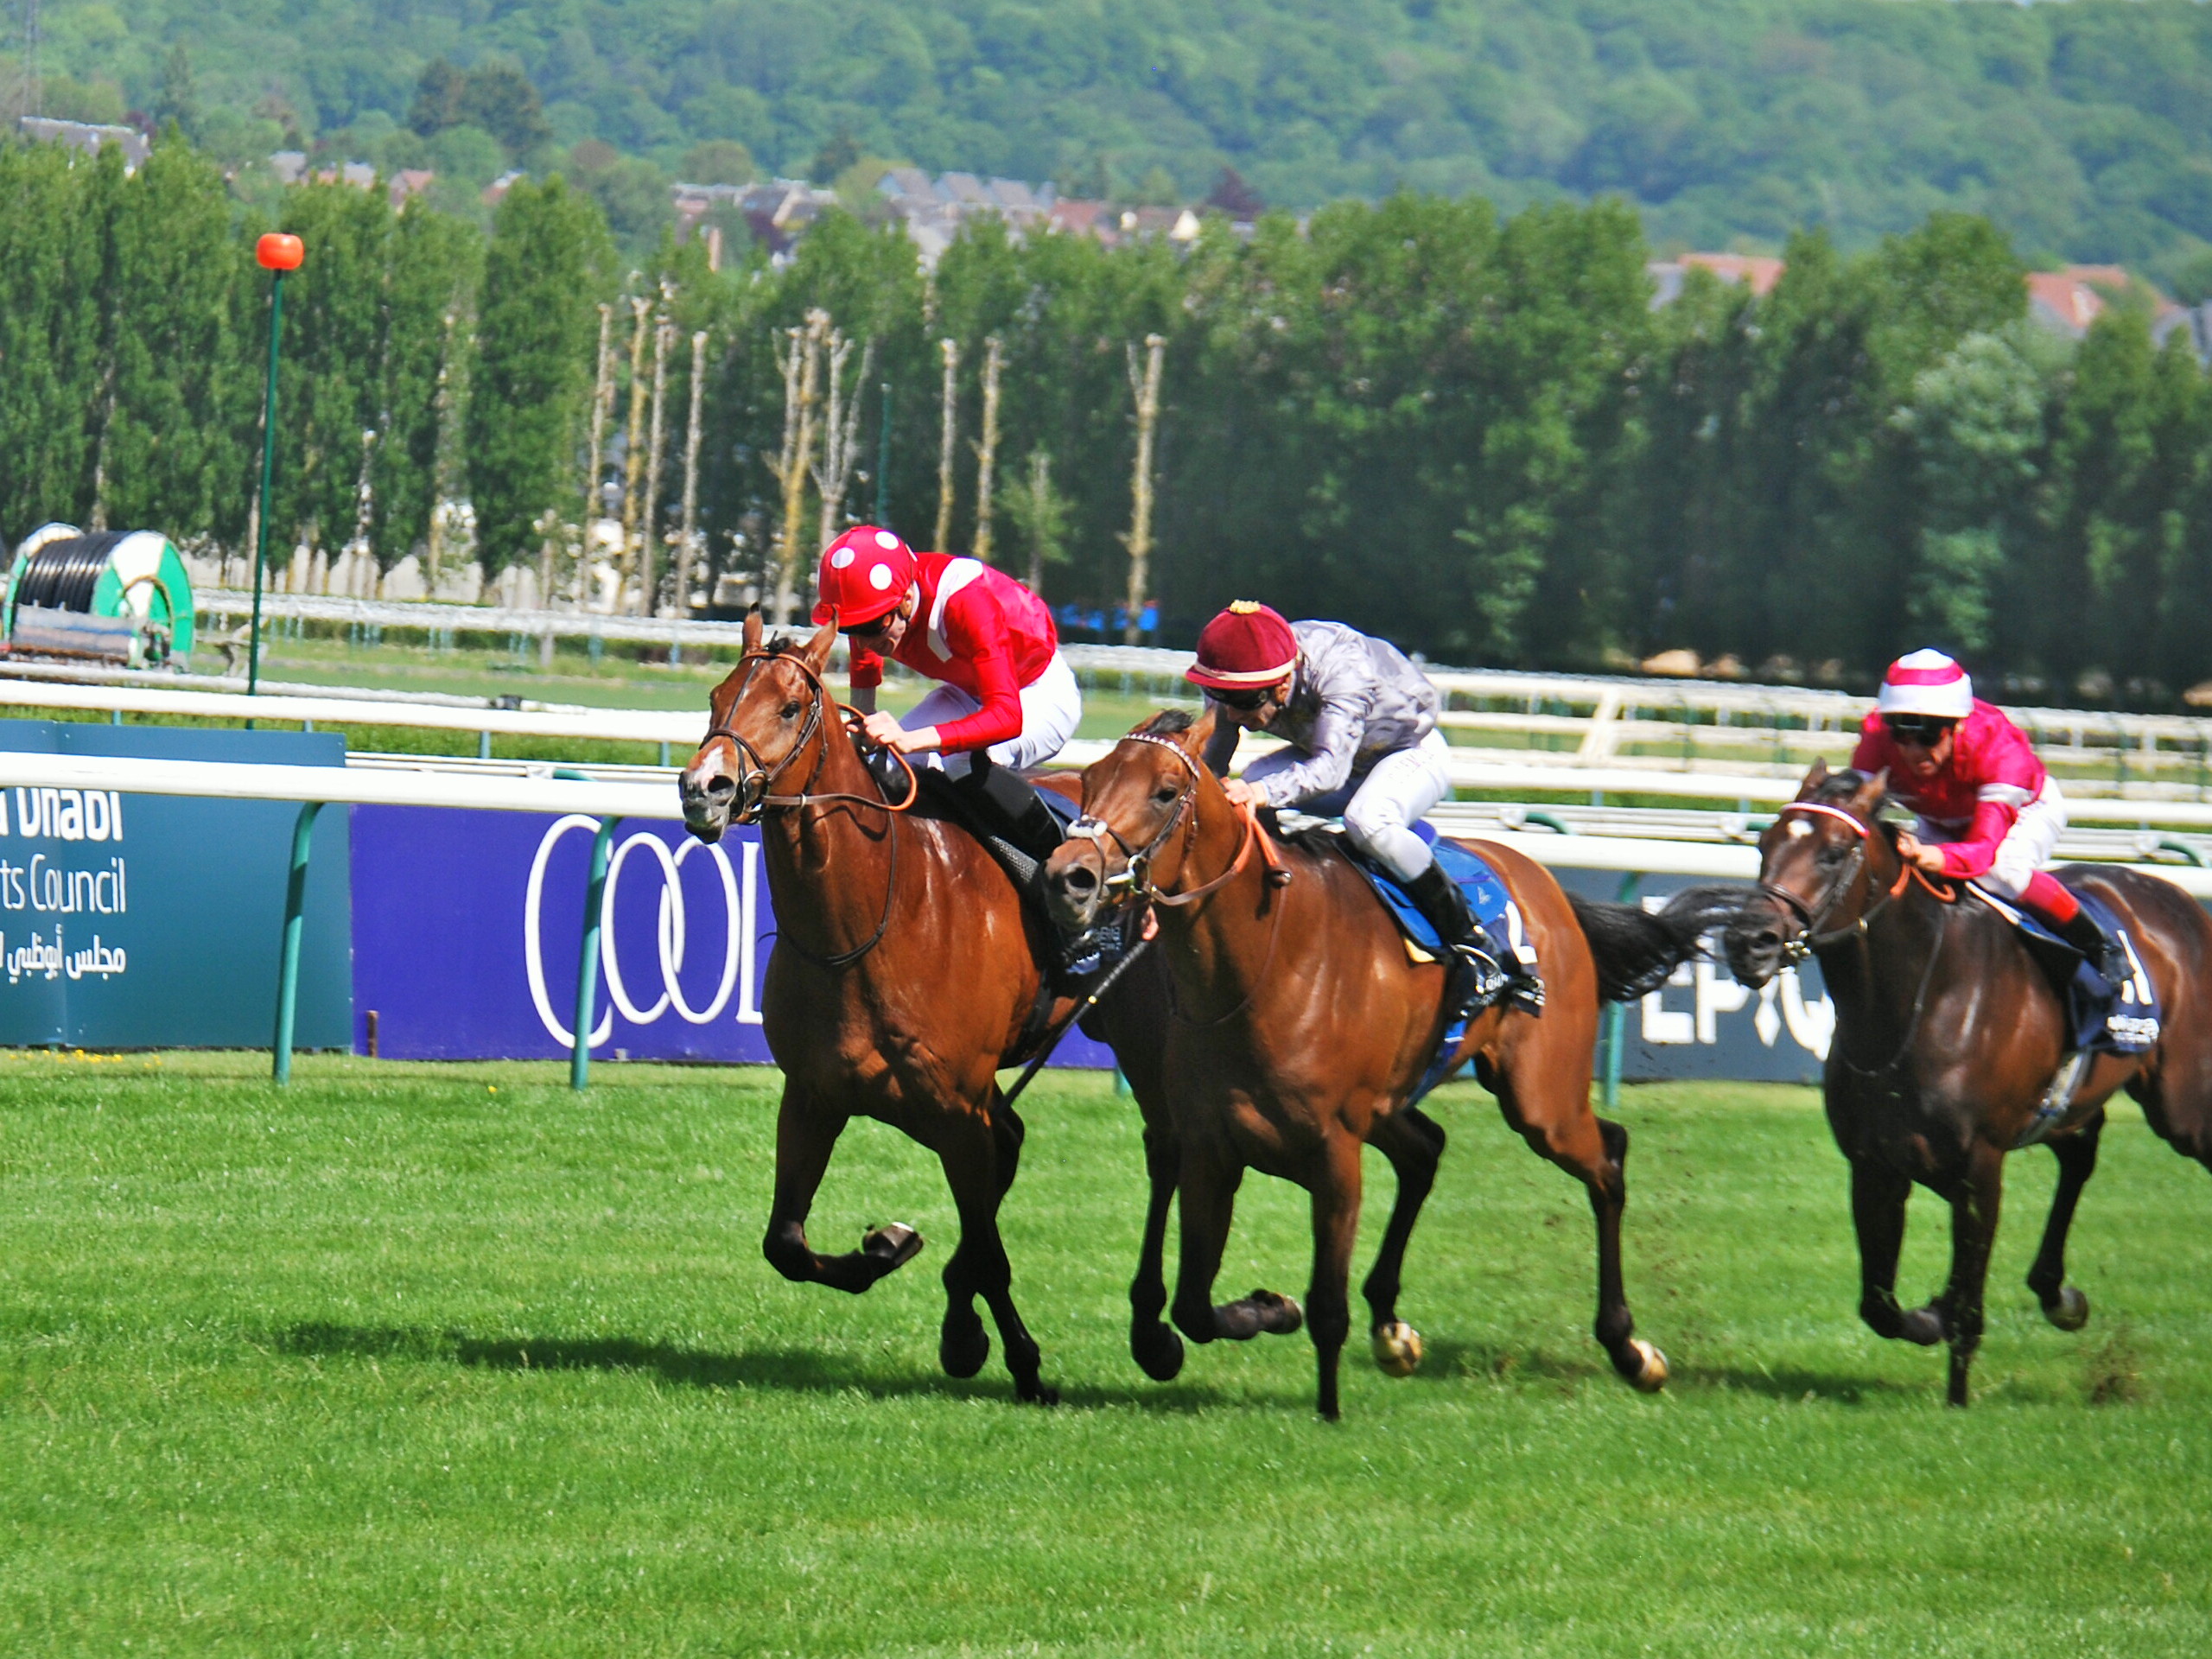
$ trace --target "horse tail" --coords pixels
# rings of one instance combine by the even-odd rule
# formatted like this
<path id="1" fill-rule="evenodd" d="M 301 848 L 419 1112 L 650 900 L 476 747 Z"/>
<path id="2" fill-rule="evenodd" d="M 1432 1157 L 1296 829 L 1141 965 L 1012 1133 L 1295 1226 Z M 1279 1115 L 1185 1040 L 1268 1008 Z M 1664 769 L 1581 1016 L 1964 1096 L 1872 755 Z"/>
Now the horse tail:
<path id="1" fill-rule="evenodd" d="M 1700 955 L 1704 936 L 1733 918 L 1742 906 L 1745 894 L 1740 887 L 1707 886 L 1681 890 L 1655 912 L 1639 906 L 1589 901 L 1570 892 L 1567 895 L 1590 948 L 1598 975 L 1601 997 L 1611 1001 L 1630 1001 L 1661 986 L 1680 963 Z"/>

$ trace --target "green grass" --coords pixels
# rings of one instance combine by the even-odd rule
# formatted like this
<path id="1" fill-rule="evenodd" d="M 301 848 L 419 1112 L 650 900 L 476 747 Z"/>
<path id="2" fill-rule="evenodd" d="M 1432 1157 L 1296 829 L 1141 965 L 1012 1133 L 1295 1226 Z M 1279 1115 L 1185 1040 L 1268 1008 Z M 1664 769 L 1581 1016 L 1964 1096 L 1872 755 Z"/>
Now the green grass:
<path id="1" fill-rule="evenodd" d="M 933 1364 L 950 1205 L 926 1155 L 878 1125 L 849 1130 L 815 1216 L 817 1242 L 843 1249 L 868 1222 L 910 1218 L 931 1240 L 920 1261 L 861 1299 L 784 1283 L 758 1255 L 772 1141 L 770 1073 L 607 1065 L 579 1100 L 550 1065 L 410 1066 L 308 1056 L 282 1093 L 257 1055 L 86 1058 L 0 1054 L 0 1652 L 89 1654 L 1241 1653 L 2203 1655 L 2212 1639 L 2212 1183 L 2121 1114 L 2077 1228 L 2073 1273 L 2097 1308 L 2081 1337 L 2049 1330 L 2019 1284 L 2050 1183 L 2047 1155 L 2015 1159 L 1974 1409 L 1942 1408 L 1940 1357 L 1878 1342 L 1858 1325 L 1843 1169 L 1808 1090 L 1724 1086 L 1632 1089 L 1628 1271 L 1643 1329 L 1674 1357 L 1675 1383 L 1656 1401 L 1620 1386 L 1588 1338 L 1591 1230 L 1580 1192 L 1502 1130 L 1488 1099 L 1462 1084 L 1436 1105 L 1454 1141 L 1412 1255 L 1403 1311 L 1427 1336 L 1427 1367 L 1401 1382 L 1351 1356 L 1343 1424 L 1316 1421 L 1305 1337 L 1192 1351 L 1178 1382 L 1145 1382 L 1124 1353 L 1125 1293 L 1140 1212 L 1135 1114 L 1096 1078 L 1052 1079 L 1030 1096 L 1028 1162 L 1007 1207 L 1017 1292 L 1066 1402 L 1054 1412 L 1016 1408 L 996 1356 L 974 1383 L 945 1380 Z M 1308 1257 L 1300 1193 L 1257 1176 L 1246 1184 L 1222 1289 L 1301 1288 Z M 1918 1199 L 1904 1285 L 1924 1293 L 1942 1271 L 1942 1215 Z M 1389 1192 L 1374 1159 L 1363 1266 Z"/>

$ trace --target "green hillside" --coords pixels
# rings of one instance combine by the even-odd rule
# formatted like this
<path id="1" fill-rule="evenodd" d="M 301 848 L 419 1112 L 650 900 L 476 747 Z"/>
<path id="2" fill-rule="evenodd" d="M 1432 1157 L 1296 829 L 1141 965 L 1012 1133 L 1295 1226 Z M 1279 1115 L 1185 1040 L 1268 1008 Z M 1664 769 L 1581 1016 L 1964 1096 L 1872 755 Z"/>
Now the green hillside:
<path id="1" fill-rule="evenodd" d="M 1232 165 L 1273 204 L 1297 207 L 1401 188 L 1487 194 L 1510 207 L 1555 192 L 1627 194 L 1662 244 L 1777 243 L 1791 228 L 1820 224 L 1852 246 L 1947 207 L 1990 213 L 2031 253 L 2135 262 L 2173 276 L 2212 239 L 2212 11 L 2190 0 L 2094 0 L 2044 5 L 1895 0 L 47 0 L 42 23 L 49 113 L 174 110 L 197 118 L 209 143 L 241 151 L 288 135 L 371 157 L 406 123 L 423 69 L 442 55 L 465 68 L 503 58 L 525 72 L 543 101 L 549 134 L 534 161 L 594 137 L 670 172 L 700 139 L 741 141 L 765 168 L 804 172 L 841 133 L 872 154 L 1133 194 L 1173 188 L 1196 197 Z M 188 49 L 189 92 L 162 86 L 163 56 L 178 43 Z M 448 168 L 499 158 L 448 143 Z"/>

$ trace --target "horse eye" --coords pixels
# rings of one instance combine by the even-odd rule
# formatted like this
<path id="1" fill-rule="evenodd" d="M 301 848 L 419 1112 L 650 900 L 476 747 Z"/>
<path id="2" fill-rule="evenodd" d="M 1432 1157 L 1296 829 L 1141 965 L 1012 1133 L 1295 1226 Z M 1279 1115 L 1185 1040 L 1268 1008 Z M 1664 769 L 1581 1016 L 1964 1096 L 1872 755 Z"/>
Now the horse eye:
<path id="1" fill-rule="evenodd" d="M 1816 861 L 1824 868 L 1831 868 L 1840 864 L 1846 858 L 1847 849 L 1840 845 L 1831 845 L 1821 849 L 1818 855 Z"/>
<path id="2" fill-rule="evenodd" d="M 800 702 L 794 701 L 785 703 L 781 710 L 781 718 L 786 721 L 796 719 L 801 711 L 802 706 Z"/>
<path id="3" fill-rule="evenodd" d="M 1172 804 L 1178 798 L 1179 791 L 1173 784 L 1163 785 L 1155 791 L 1154 797 L 1155 803 L 1163 805 Z"/>

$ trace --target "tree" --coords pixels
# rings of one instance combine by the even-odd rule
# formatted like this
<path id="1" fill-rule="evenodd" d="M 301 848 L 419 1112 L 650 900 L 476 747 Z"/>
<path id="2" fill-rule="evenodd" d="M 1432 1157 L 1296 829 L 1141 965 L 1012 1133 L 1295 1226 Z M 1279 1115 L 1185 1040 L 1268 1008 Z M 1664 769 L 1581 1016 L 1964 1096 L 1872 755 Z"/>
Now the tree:
<path id="1" fill-rule="evenodd" d="M 487 574 L 538 552 L 535 524 L 549 509 L 564 512 L 573 505 L 575 462 L 592 383 L 597 302 L 613 289 L 613 251 L 597 207 L 556 177 L 540 184 L 519 180 L 503 198 L 486 256 L 480 315 L 478 358 L 467 422 L 470 489 L 476 512 L 480 556 Z"/>
<path id="2" fill-rule="evenodd" d="M 175 124 L 188 137 L 198 136 L 201 113 L 189 55 L 181 43 L 172 46 L 162 58 L 156 84 L 156 94 L 149 112 L 159 124 Z"/>
<path id="3" fill-rule="evenodd" d="M 432 60 L 423 69 L 407 119 L 407 125 L 421 137 L 429 138 L 465 119 L 461 111 L 467 78 L 455 66 L 442 58 Z"/>
<path id="4" fill-rule="evenodd" d="M 481 126 L 499 142 L 511 159 L 519 161 L 552 141 L 552 130 L 546 118 L 537 91 L 517 67 L 494 61 L 469 72 L 460 89 L 454 108 L 458 120 Z"/>

